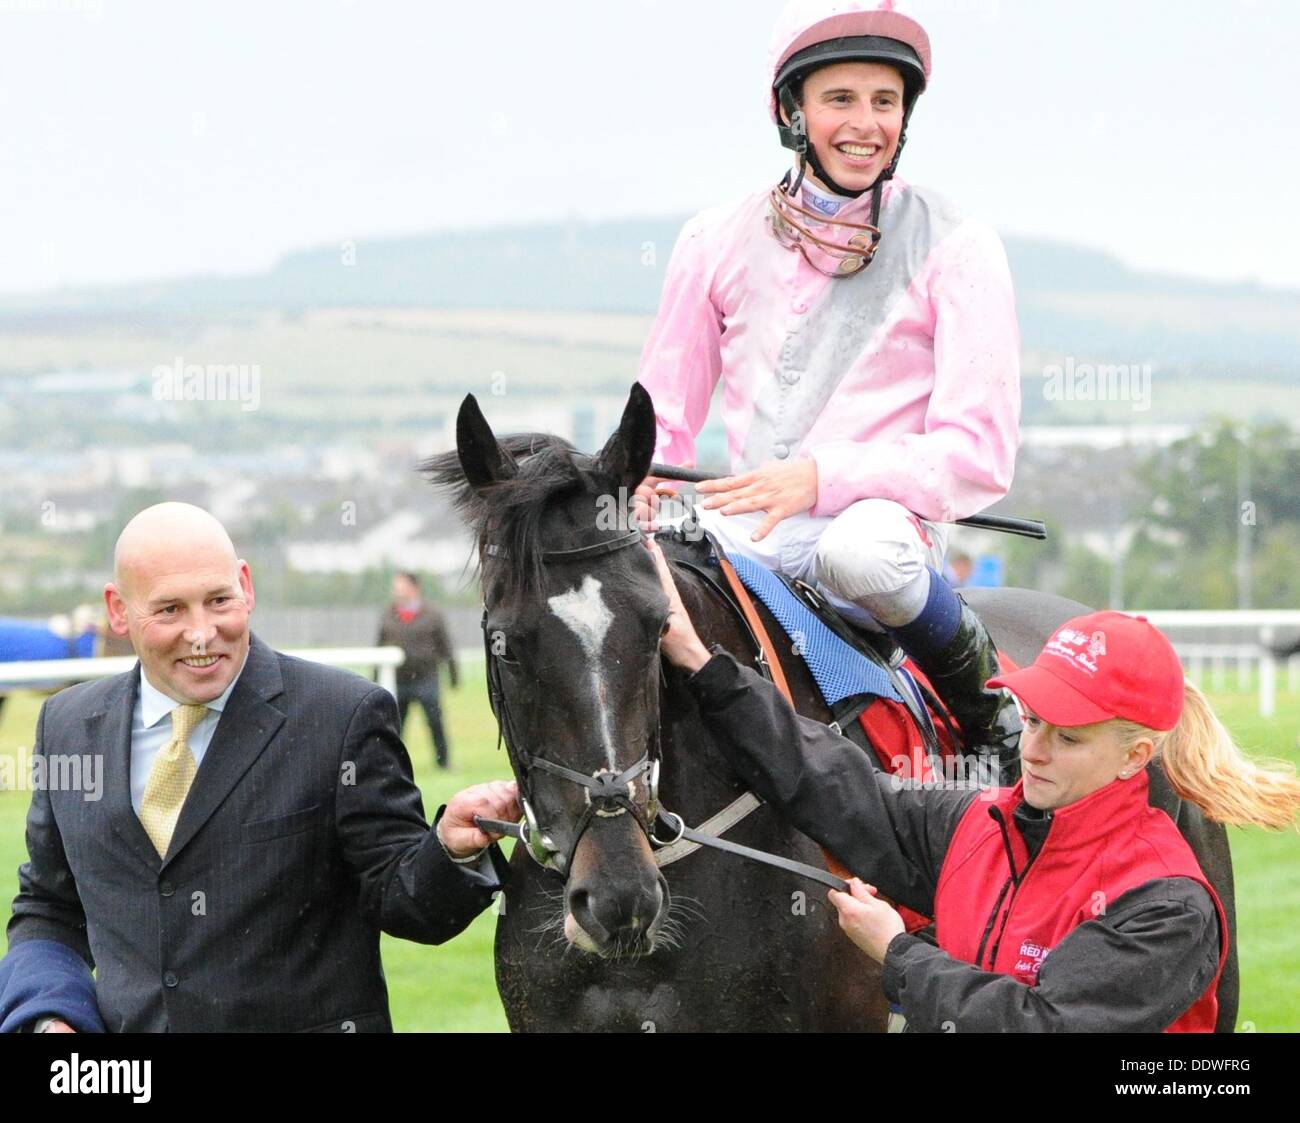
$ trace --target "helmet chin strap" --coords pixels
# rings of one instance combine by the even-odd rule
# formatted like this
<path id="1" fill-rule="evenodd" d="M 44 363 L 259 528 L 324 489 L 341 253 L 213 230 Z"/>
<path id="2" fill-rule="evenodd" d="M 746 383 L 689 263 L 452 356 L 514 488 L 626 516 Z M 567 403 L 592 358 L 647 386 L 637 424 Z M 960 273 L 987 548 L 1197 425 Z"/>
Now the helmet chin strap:
<path id="1" fill-rule="evenodd" d="M 820 181 L 835 193 L 842 196 L 855 199 L 859 197 L 871 188 L 855 189 L 850 189 L 843 186 L 834 180 L 823 164 L 815 148 L 810 141 L 805 158 Z M 886 177 L 882 176 L 878 177 L 877 183 L 881 181 Z"/>
<path id="2" fill-rule="evenodd" d="M 843 188 L 825 171 L 812 146 L 806 142 L 798 151 L 800 164 L 798 174 L 791 185 L 791 173 L 787 172 L 782 184 L 791 198 L 797 196 L 810 164 L 821 182 L 838 194 L 857 199 L 869 189 L 872 193 L 872 204 L 870 226 L 879 228 L 884 183 L 892 176 L 898 153 L 889 169 L 880 175 L 871 187 L 854 191 Z M 903 145 L 900 137 L 899 151 Z"/>

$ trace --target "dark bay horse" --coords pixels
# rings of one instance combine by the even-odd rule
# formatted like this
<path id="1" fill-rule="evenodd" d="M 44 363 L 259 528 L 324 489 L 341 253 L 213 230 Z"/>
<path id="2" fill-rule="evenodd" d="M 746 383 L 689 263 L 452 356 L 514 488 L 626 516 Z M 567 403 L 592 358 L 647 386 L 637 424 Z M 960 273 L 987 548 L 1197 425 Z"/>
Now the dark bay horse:
<path id="1" fill-rule="evenodd" d="M 517 844 L 496 936 L 496 977 L 510 1026 L 515 1031 L 881 1030 L 888 1019 L 877 966 L 842 935 L 821 886 L 790 873 L 702 848 L 661 869 L 650 842 L 657 805 L 698 826 L 746 794 L 695 713 L 694 702 L 674 669 L 662 667 L 657 646 L 667 607 L 652 561 L 630 519 L 628 497 L 648 472 L 656 425 L 648 395 L 635 385 L 618 430 L 597 457 L 582 456 L 559 438 L 532 435 L 497 439 L 471 396 L 458 416 L 457 449 L 423 465 L 432 482 L 449 490 L 477 537 L 485 606 L 484 626 L 490 690 L 526 809 L 529 844 Z M 969 595 L 993 635 L 1018 662 L 1032 661 L 1057 625 L 1087 609 L 1069 600 L 1017 590 Z M 752 662 L 757 654 L 747 630 L 713 586 L 687 565 L 690 546 L 664 543 L 680 592 L 702 638 Z M 1165 801 L 1231 913 L 1231 873 L 1225 833 L 1175 797 L 1159 769 L 1152 769 L 1152 799 Z M 815 865 L 824 864 L 820 848 L 761 804 L 726 833 L 728 839 Z M 800 656 L 783 649 L 782 664 L 799 712 L 822 721 L 832 720 Z M 1221 987 L 1221 1023 L 1231 1027 L 1236 1011 L 1236 954 Z M 756 603 L 771 636 L 782 634 L 773 619 Z"/>

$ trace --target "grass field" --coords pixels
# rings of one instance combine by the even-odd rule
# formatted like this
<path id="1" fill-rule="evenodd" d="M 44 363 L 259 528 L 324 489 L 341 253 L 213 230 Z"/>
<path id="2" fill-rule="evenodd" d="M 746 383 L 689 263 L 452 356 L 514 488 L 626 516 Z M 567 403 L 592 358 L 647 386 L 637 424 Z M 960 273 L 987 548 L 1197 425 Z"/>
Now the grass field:
<path id="1" fill-rule="evenodd" d="M 1263 1032 L 1300 1031 L 1300 841 L 1300 833 L 1275 834 L 1230 828 L 1237 883 L 1239 942 L 1243 979 L 1239 1029 Z M 441 947 L 427 947 L 383 937 L 383 954 L 395 1026 L 400 1031 L 499 1031 L 507 1028 L 493 980 L 492 955 L 493 915 L 480 916 L 461 937 Z M 434 769 L 430 739 L 422 715 L 414 711 L 407 724 L 408 741 L 428 815 L 459 788 L 488 779 L 509 777 L 504 754 L 495 753 L 496 729 L 486 702 L 481 672 L 470 666 L 465 676 L 470 683 L 447 695 L 447 718 L 454 762 L 450 773 Z M 1300 761 L 1300 694 L 1280 693 L 1277 717 L 1264 722 L 1255 713 L 1255 697 L 1247 694 L 1212 694 L 1216 708 L 1243 747 L 1257 754 Z M 16 869 L 26 856 L 22 830 L 29 797 L 26 791 L 0 791 L 0 904 L 5 920 L 17 886 Z M 0 753 L 12 754 L 19 746 L 30 746 L 41 699 L 33 695 L 15 695 L 0 714 Z"/>

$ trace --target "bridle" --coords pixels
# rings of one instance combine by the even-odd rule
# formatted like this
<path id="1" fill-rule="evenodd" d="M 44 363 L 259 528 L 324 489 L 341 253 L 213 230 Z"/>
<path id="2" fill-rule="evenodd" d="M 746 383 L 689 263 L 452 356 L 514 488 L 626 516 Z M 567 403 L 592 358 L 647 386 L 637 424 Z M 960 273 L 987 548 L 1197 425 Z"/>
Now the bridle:
<path id="1" fill-rule="evenodd" d="M 479 829 L 519 839 L 536 863 L 567 878 L 580 839 L 596 817 L 614 817 L 630 813 L 653 846 L 659 848 L 657 861 L 683 843 L 710 847 L 791 872 L 844 892 L 848 883 L 827 870 L 720 838 L 704 824 L 699 829 L 688 826 L 680 815 L 660 808 L 658 797 L 662 755 L 657 707 L 655 726 L 645 753 L 633 764 L 620 772 L 602 768 L 589 775 L 529 752 L 515 730 L 501 685 L 500 660 L 487 627 L 488 610 L 485 604 L 482 620 L 491 706 L 499 727 L 498 747 L 503 741 L 521 787 L 522 822 L 514 823 L 475 817 Z M 532 770 L 539 770 L 585 788 L 586 805 L 576 824 L 567 852 L 554 841 L 554 832 L 545 828 L 536 815 L 530 784 Z M 639 528 L 607 540 L 570 549 L 543 552 L 542 561 L 568 561 L 611 554 L 641 543 L 643 536 Z M 653 830 L 660 818 L 672 825 L 672 837 L 660 839 Z M 635 799 L 635 782 L 644 775 L 646 796 L 643 808 Z M 498 559 L 509 555 L 497 546 L 487 545 L 484 552 Z M 749 795 L 750 807 L 759 801 Z"/>
<path id="2" fill-rule="evenodd" d="M 611 818 L 630 813 L 647 837 L 654 842 L 653 827 L 658 815 L 658 792 L 661 756 L 658 714 L 645 751 L 634 764 L 618 772 L 602 768 L 589 775 L 528 751 L 512 720 L 501 681 L 500 657 L 488 628 L 488 611 L 485 604 L 482 621 L 489 688 L 489 700 L 499 728 L 499 746 L 503 741 L 520 783 L 523 821 L 515 825 L 483 820 L 497 833 L 508 833 L 520 839 L 538 864 L 567 876 L 572 856 L 586 830 L 596 818 Z M 587 804 L 575 824 L 567 853 L 554 840 L 555 833 L 540 822 L 534 808 L 532 772 L 541 771 L 584 788 Z M 615 553 L 640 543 L 643 537 L 639 528 L 610 539 L 570 549 L 543 552 L 542 561 L 572 561 Z M 636 801 L 635 784 L 644 777 L 645 799 L 643 806 Z M 485 552 L 494 557 L 503 558 L 509 556 L 500 548 L 489 544 Z"/>

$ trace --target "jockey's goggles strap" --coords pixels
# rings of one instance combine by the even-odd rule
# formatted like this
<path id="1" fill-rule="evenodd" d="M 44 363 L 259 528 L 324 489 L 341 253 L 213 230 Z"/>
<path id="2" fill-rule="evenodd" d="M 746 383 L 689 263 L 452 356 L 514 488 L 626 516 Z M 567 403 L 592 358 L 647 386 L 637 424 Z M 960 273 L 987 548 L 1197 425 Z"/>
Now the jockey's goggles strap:
<path id="1" fill-rule="evenodd" d="M 849 276 L 860 272 L 870 264 L 883 236 L 878 226 L 884 185 L 878 180 L 872 191 L 872 222 L 856 223 L 824 216 L 810 210 L 793 201 L 784 189 L 789 177 L 789 172 L 781 185 L 773 189 L 769 197 L 769 219 L 772 232 L 782 244 L 798 249 L 813 268 L 830 276 Z M 833 227 L 854 231 L 846 245 L 819 237 L 808 228 L 802 219 L 808 219 Z M 839 264 L 832 270 L 826 269 L 816 263 L 809 254 L 809 245 Z"/>

